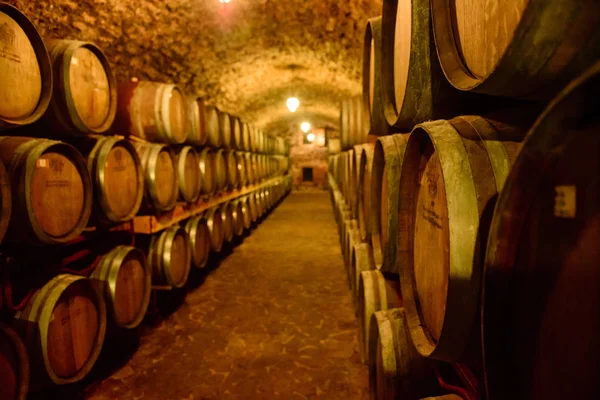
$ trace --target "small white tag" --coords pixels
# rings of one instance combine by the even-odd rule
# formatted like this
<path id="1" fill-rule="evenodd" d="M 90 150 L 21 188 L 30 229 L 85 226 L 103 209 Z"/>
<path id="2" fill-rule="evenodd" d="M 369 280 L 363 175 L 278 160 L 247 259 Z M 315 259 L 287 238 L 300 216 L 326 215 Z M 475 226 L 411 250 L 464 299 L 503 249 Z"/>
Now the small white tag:
<path id="1" fill-rule="evenodd" d="M 38 159 L 37 162 L 37 167 L 40 168 L 47 168 L 49 165 L 49 163 L 47 159 Z"/>
<path id="2" fill-rule="evenodd" d="M 554 216 L 560 218 L 575 218 L 576 214 L 576 186 L 572 185 L 566 185 L 562 186 L 556 186 L 555 189 L 556 194 L 555 199 L 554 212 Z"/>

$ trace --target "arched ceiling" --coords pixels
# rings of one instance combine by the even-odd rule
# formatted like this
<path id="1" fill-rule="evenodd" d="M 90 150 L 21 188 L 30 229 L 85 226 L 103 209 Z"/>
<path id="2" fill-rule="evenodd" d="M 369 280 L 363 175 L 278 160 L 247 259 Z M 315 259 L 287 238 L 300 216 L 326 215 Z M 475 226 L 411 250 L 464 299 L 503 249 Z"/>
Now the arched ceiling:
<path id="1" fill-rule="evenodd" d="M 31 18 L 43 36 L 93 41 L 102 48 L 115 68 L 118 80 L 136 78 L 180 83 L 189 91 L 205 96 L 221 108 L 239 116 L 275 134 L 286 135 L 296 131 L 299 123 L 307 118 L 314 126 L 337 128 L 340 99 L 361 93 L 362 42 L 366 20 L 381 13 L 382 0 L 231 0 L 227 5 L 215 0 L 8 0 Z M 294 114 L 288 112 L 284 102 L 290 95 L 301 99 L 301 108 Z"/>

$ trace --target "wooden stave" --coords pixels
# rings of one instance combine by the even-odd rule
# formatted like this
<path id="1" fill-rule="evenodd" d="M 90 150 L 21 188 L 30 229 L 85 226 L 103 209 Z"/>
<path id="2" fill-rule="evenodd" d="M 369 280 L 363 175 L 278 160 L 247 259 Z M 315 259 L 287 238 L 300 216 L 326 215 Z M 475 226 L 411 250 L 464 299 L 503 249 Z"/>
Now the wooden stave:
<path id="1" fill-rule="evenodd" d="M 168 152 L 173 163 L 176 172 L 175 155 L 173 151 L 169 146 L 162 144 L 154 144 L 137 142 L 133 142 L 135 148 L 140 158 L 144 176 L 145 187 L 144 192 L 144 198 L 147 206 L 157 211 L 169 211 L 175 207 L 178 195 L 178 184 L 177 174 L 175 174 L 175 178 L 172 189 L 173 194 L 168 202 L 164 204 L 160 204 L 156 194 L 155 171 L 156 165 L 151 165 L 156 164 L 156 160 L 160 152 L 164 151 Z"/>
<path id="2" fill-rule="evenodd" d="M 185 230 L 178 225 L 174 225 L 169 228 L 151 237 L 148 252 L 148 264 L 152 271 L 152 284 L 167 285 L 176 288 L 181 288 L 186 284 L 191 268 L 191 250 L 188 237 Z M 186 258 L 183 277 L 180 282 L 175 282 L 172 277 L 170 272 L 171 264 L 170 251 L 176 236 L 183 236 L 186 248 Z"/>
<path id="3" fill-rule="evenodd" d="M 371 180 L 374 148 L 374 144 L 365 144 L 362 150 L 359 166 L 358 185 L 358 215 L 360 235 L 362 241 L 371 244 L 370 212 L 371 196 Z"/>
<path id="4" fill-rule="evenodd" d="M 214 252 L 221 252 L 224 242 L 224 237 L 223 220 L 220 208 L 219 206 L 216 206 L 206 211 L 205 216 L 209 230 L 211 239 L 211 250 Z"/>
<path id="5" fill-rule="evenodd" d="M 7 170 L 10 182 L 12 203 L 10 213 L 10 220 L 7 231 L 8 237 L 11 241 L 26 242 L 36 244 L 56 244 L 68 242 L 79 236 L 87 224 L 91 215 L 92 205 L 92 186 L 90 176 L 83 156 L 72 146 L 63 142 L 44 139 L 38 139 L 22 137 L 0 137 L 0 148 L 4 144 L 14 148 L 8 156 L 2 156 L 2 162 L 9 166 Z M 52 236 L 44 232 L 33 214 L 30 195 L 30 178 L 32 174 L 30 166 L 37 163 L 37 159 L 50 150 L 56 151 L 69 159 L 76 167 L 82 180 L 84 198 L 82 212 L 76 224 L 70 232 L 59 237 Z M 25 224 L 19 224 L 18 230 L 14 225 L 19 221 L 29 221 Z M 6 190 L 4 185 L 0 191 Z M 13 195 L 18 192 L 18 196 Z"/>
<path id="6" fill-rule="evenodd" d="M 205 104 L 203 98 L 192 96 L 186 96 L 188 115 L 188 133 L 186 143 L 195 146 L 205 146 L 208 140 L 208 136 L 206 131 L 207 117 L 205 111 Z"/>
<path id="7" fill-rule="evenodd" d="M 162 142 L 175 145 L 183 143 L 186 139 L 188 130 L 187 125 L 183 130 L 182 138 L 175 137 L 171 131 L 171 122 L 163 120 L 164 115 L 171 115 L 164 109 L 170 107 L 170 100 L 174 91 L 179 92 L 183 100 L 183 104 L 185 108 L 185 96 L 179 86 L 174 84 L 152 82 L 146 81 L 131 81 L 118 84 L 117 112 L 115 122 L 115 129 L 125 132 L 131 135 L 152 142 Z M 154 90 L 154 99 L 151 110 L 153 114 L 151 119 L 152 123 L 148 126 L 143 125 L 142 120 L 146 120 L 140 113 L 151 108 L 141 104 L 141 97 L 147 89 L 151 94 Z M 187 113 L 183 120 L 187 124 Z"/>
<path id="8" fill-rule="evenodd" d="M 432 392 L 432 363 L 417 353 L 410 342 L 410 337 L 404 314 L 404 309 L 400 307 L 376 312 L 372 316 L 369 347 L 369 375 L 371 399 L 393 399 L 398 398 L 415 399 Z M 380 361 L 388 365 L 382 365 L 386 375 L 383 380 L 378 379 L 377 364 Z M 383 360 L 379 360 L 378 347 L 386 346 L 386 356 L 382 356 Z M 377 383 L 382 383 L 386 386 L 378 391 Z"/>
<path id="9" fill-rule="evenodd" d="M 198 154 L 194 148 L 190 146 L 183 146 L 177 150 L 176 157 L 177 173 L 178 177 L 179 199 L 189 203 L 195 202 L 199 197 L 201 193 L 202 179 L 203 176 L 200 170 L 200 162 L 198 158 Z M 196 160 L 194 163 L 199 181 L 195 182 L 196 186 L 190 191 L 189 188 L 185 187 L 185 179 L 182 179 L 186 172 L 186 157 L 191 155 Z"/>
<path id="10" fill-rule="evenodd" d="M 582 360 L 597 366 L 597 354 L 591 349 L 597 349 L 597 324 L 591 329 L 586 329 L 587 321 L 597 321 L 598 291 L 582 282 L 598 282 L 593 275 L 596 265 L 591 266 L 592 276 L 582 271 L 581 266 L 589 260 L 595 262 L 598 258 L 585 252 L 596 245 L 582 247 L 571 240 L 573 233 L 568 225 L 579 223 L 574 219 L 566 219 L 546 213 L 545 218 L 566 222 L 564 232 L 558 227 L 546 227 L 548 232 L 561 232 L 556 236 L 565 236 L 570 250 L 585 256 L 571 262 L 555 252 L 536 270 L 518 261 L 520 248 L 544 238 L 527 231 L 530 224 L 535 223 L 536 209 L 541 209 L 539 193 L 543 190 L 542 185 L 553 186 L 565 183 L 575 186 L 578 194 L 587 190 L 576 184 L 573 176 L 566 175 L 556 183 L 557 165 L 577 139 L 582 140 L 585 136 L 596 138 L 598 122 L 595 97 L 599 87 L 600 63 L 595 63 L 562 91 L 538 118 L 526 137 L 496 204 L 485 253 L 481 306 L 481 334 L 486 392 L 487 398 L 493 400 L 511 398 L 559 399 L 564 397 L 575 398 L 594 398 L 598 396 L 598 386 L 595 379 L 588 380 L 589 375 L 596 376 L 597 368 L 589 368 Z M 551 291 L 562 282 L 572 283 L 575 292 L 582 296 L 595 293 L 582 302 L 574 296 L 554 309 Z M 552 367 L 554 375 L 562 379 L 549 379 L 543 375 L 524 372 L 528 368 L 536 369 L 535 362 L 531 362 L 532 352 L 542 355 L 546 353 L 550 363 L 537 363 Z M 565 334 L 557 335 L 544 329 L 544 321 L 540 320 L 544 314 L 553 319 L 568 332 L 568 342 L 563 342 Z M 547 351 L 549 334 L 571 355 L 575 352 L 575 358 L 555 360 L 556 347 Z M 595 304 L 595 310 L 586 309 L 592 319 L 586 320 L 579 309 L 586 301 Z M 565 275 L 571 265 L 578 268 L 579 275 Z M 591 332 L 592 342 L 577 336 L 583 332 Z M 577 219 L 581 218 L 582 202 L 577 198 Z M 565 325 L 565 316 L 577 321 L 571 325 Z M 516 328 L 530 317 L 533 324 Z M 523 292 L 528 293 L 531 298 L 523 300 Z M 543 220 L 545 214 L 539 211 L 539 220 Z M 529 252 L 525 256 L 536 262 Z M 536 346 L 530 347 L 534 335 Z M 557 269 L 555 262 L 564 263 Z M 539 387 L 544 388 L 546 392 L 539 393 Z"/>
<path id="11" fill-rule="evenodd" d="M 207 140 L 206 144 L 207 144 L 217 149 L 221 144 L 220 123 L 219 110 L 214 106 L 210 105 L 206 105 L 205 110 L 204 131 L 206 132 Z"/>
<path id="12" fill-rule="evenodd" d="M 406 144 L 409 137 L 409 134 L 395 134 L 378 138 L 374 148 L 371 180 L 371 189 L 370 230 L 376 268 L 386 272 L 398 274 L 398 268 L 396 256 L 396 233 L 398 225 L 398 206 L 400 199 L 398 188 Z M 382 213 L 382 196 L 384 167 L 387 169 L 387 188 L 388 192 L 387 201 L 387 232 L 383 232 L 381 219 Z M 388 239 L 387 244 L 383 243 L 382 237 L 385 233 Z"/>
<path id="13" fill-rule="evenodd" d="M 0 3 L 0 13 L 6 14 L 14 20 L 26 34 L 36 54 L 40 71 L 42 84 L 40 98 L 37 106 L 33 112 L 26 117 L 14 119 L 4 117 L 0 118 L 0 130 L 18 127 L 32 124 L 40 119 L 46 112 L 50 104 L 53 91 L 53 83 L 52 64 L 45 45 L 35 26 L 23 13 L 13 6 L 6 3 Z"/>
<path id="14" fill-rule="evenodd" d="M 353 147 L 353 153 L 350 162 L 350 175 L 351 187 L 352 187 L 350 200 L 351 207 L 353 214 L 353 218 L 358 219 L 359 197 L 360 192 L 359 189 L 359 185 L 360 163 L 363 149 L 365 146 L 365 144 L 358 144 Z"/>
<path id="15" fill-rule="evenodd" d="M 203 214 L 199 214 L 188 219 L 188 220 L 184 226 L 186 232 L 190 243 L 192 262 L 195 268 L 201 269 L 206 267 L 207 265 L 210 253 L 210 234 L 205 216 Z M 197 250 L 196 242 L 198 240 L 199 229 L 204 230 L 206 241 L 205 254 L 199 254 Z"/>
<path id="16" fill-rule="evenodd" d="M 538 100 L 548 100 L 573 79 L 593 63 L 600 48 L 600 35 L 594 28 L 600 20 L 600 10 L 595 2 L 587 1 L 569 10 L 563 2 L 529 1 L 510 43 L 492 73 L 486 79 L 477 79 L 469 70 L 462 57 L 455 48 L 457 42 L 449 13 L 443 0 L 431 0 L 431 13 L 433 32 L 439 62 L 448 82 L 457 89 L 501 96 L 532 98 Z M 565 47 L 553 46 L 560 37 L 566 42 Z M 540 43 L 544 43 L 543 49 L 538 48 Z M 544 28 L 553 26 L 552 31 Z"/>
<path id="17" fill-rule="evenodd" d="M 232 208 L 233 220 L 233 232 L 236 237 L 242 236 L 243 235 L 246 223 L 246 218 L 244 214 L 247 211 L 244 206 L 242 202 L 238 200 L 230 202 L 230 207 Z"/>
<path id="18" fill-rule="evenodd" d="M 91 150 L 82 152 L 86 159 L 88 170 L 92 178 L 94 191 L 93 216 L 96 221 L 106 225 L 125 222 L 131 220 L 138 212 L 141 206 L 144 195 L 144 177 L 140 159 L 136 150 L 132 143 L 127 140 L 114 137 L 96 137 L 90 138 L 93 144 Z M 138 180 L 140 188 L 134 206 L 131 211 L 124 216 L 120 217 L 113 212 L 104 191 L 106 160 L 111 149 L 116 145 L 124 147 L 128 150 L 136 165 Z M 89 149 L 90 144 L 81 143 L 77 148 L 82 150 L 82 147 Z M 88 140 L 84 138 L 84 142 Z"/>
<path id="19" fill-rule="evenodd" d="M 218 192 L 225 191 L 228 185 L 227 178 L 227 163 L 225 157 L 225 149 L 217 149 L 214 153 L 214 161 L 215 171 L 214 175 L 216 184 L 216 191 Z"/>
<path id="20" fill-rule="evenodd" d="M 9 343 L 16 359 L 15 361 L 18 365 L 15 366 L 15 373 L 17 380 L 14 390 L 15 397 L 6 399 L 9 400 L 26 400 L 28 389 L 29 389 L 30 373 L 29 357 L 24 343 L 20 336 L 12 329 L 10 327 L 0 323 L 0 336 L 4 339 L 0 339 L 0 343 L 4 342 Z"/>
<path id="21" fill-rule="evenodd" d="M 413 131 L 408 141 L 399 184 L 401 199 L 398 209 L 400 223 L 397 240 L 397 259 L 403 296 L 405 296 L 405 308 L 413 342 L 418 352 L 426 357 L 452 362 L 460 359 L 468 345 L 479 304 L 481 268 L 482 261 L 475 253 L 479 240 L 487 237 L 484 212 L 488 213 L 492 210 L 487 200 L 492 201 L 501 189 L 519 144 L 500 140 L 505 133 L 495 129 L 493 124 L 480 117 L 463 116 L 449 121 L 442 120 L 419 124 Z M 450 229 L 450 261 L 445 315 L 440 338 L 435 340 L 422 320 L 415 298 L 418 296 L 412 286 L 415 281 L 413 269 L 414 263 L 411 255 L 414 239 L 412 233 L 414 229 L 410 220 L 417 194 L 411 188 L 411 180 L 415 180 L 409 159 L 416 147 L 425 134 L 432 141 L 437 153 L 444 152 L 445 162 L 441 160 L 443 176 L 455 179 L 456 186 L 446 186 L 447 204 L 451 205 L 448 212 Z M 472 158 L 487 156 L 488 166 L 471 166 Z M 483 183 L 495 182 L 494 190 L 485 190 Z M 476 141 L 486 139 L 484 148 L 477 148 Z M 482 183 L 475 182 L 476 173 Z M 424 325 L 419 326 L 417 320 Z M 515 132 L 519 129 L 510 129 Z"/>
<path id="22" fill-rule="evenodd" d="M 253 193 L 251 193 L 247 195 L 248 206 L 250 211 L 250 213 L 252 222 L 255 223 L 258 221 L 258 211 L 256 201 L 256 199 Z"/>
<path id="23" fill-rule="evenodd" d="M 225 150 L 224 153 L 226 164 L 227 187 L 231 189 L 239 187 L 241 179 L 238 168 L 238 164 L 235 150 Z"/>
<path id="24" fill-rule="evenodd" d="M 238 117 L 234 116 L 230 116 L 231 129 L 231 137 L 230 141 L 231 145 L 231 148 L 238 150 L 242 149 L 242 125 L 241 121 Z"/>
<path id="25" fill-rule="evenodd" d="M 49 108 L 42 118 L 45 127 L 50 127 L 53 133 L 61 135 L 78 136 L 93 134 L 104 134 L 111 129 L 117 113 L 117 83 L 108 59 L 100 48 L 95 43 L 72 40 L 49 39 L 45 41 L 52 63 L 54 88 Z M 75 107 L 72 95 L 69 70 L 74 52 L 81 48 L 85 48 L 96 56 L 104 68 L 109 84 L 110 104 L 107 116 L 99 127 L 89 127 L 82 120 Z"/>
<path id="26" fill-rule="evenodd" d="M 370 124 L 368 120 L 368 115 L 365 115 L 365 110 L 363 106 L 362 97 L 360 96 L 357 96 L 350 98 L 350 117 L 349 121 L 350 125 L 350 140 L 349 147 L 353 147 L 356 145 L 366 142 L 368 133 L 370 129 Z"/>
<path id="27" fill-rule="evenodd" d="M 98 295 L 89 279 L 84 277 L 66 274 L 59 274 L 34 293 L 24 308 L 16 313 L 14 326 L 23 339 L 30 356 L 33 376 L 38 379 L 48 380 L 57 385 L 70 384 L 81 380 L 90 372 L 99 356 L 104 340 L 107 325 L 106 308 L 103 297 Z M 90 294 L 94 294 L 96 305 L 98 309 L 98 330 L 93 350 L 85 364 L 75 375 L 68 377 L 60 377 L 53 371 L 48 359 L 46 344 L 39 341 L 47 338 L 49 324 L 52 312 L 62 293 L 73 283 L 83 281 L 89 282 Z"/>
<path id="28" fill-rule="evenodd" d="M 249 184 L 249 182 L 246 163 L 246 159 L 243 152 L 237 151 L 235 153 L 236 162 L 239 176 L 239 186 L 245 186 Z"/>
<path id="29" fill-rule="evenodd" d="M 364 363 L 368 363 L 368 345 L 371 339 L 370 336 L 371 317 L 376 312 L 402 306 L 402 301 L 400 293 L 400 287 L 398 283 L 398 277 L 395 275 L 384 275 L 380 270 L 373 270 L 361 272 L 359 280 L 358 295 L 358 304 L 357 311 L 359 322 L 359 345 L 361 353 L 361 358 Z"/>
<path id="30" fill-rule="evenodd" d="M 208 146 L 203 149 L 198 153 L 199 161 L 199 165 L 202 177 L 201 182 L 201 195 L 212 195 L 216 190 L 216 183 L 214 177 L 214 171 L 215 167 L 214 163 L 213 152 Z"/>
<path id="31" fill-rule="evenodd" d="M 391 133 L 390 125 L 387 122 L 383 113 L 381 81 L 380 70 L 382 54 L 381 53 L 381 23 L 382 17 L 378 16 L 367 21 L 363 45 L 363 72 L 362 77 L 363 87 L 363 106 L 368 111 L 370 126 L 369 135 L 383 136 Z M 370 88 L 371 61 L 372 47 L 372 39 L 375 45 L 374 50 L 374 87 Z M 373 98 L 371 98 L 371 92 L 373 92 Z"/>
<path id="32" fill-rule="evenodd" d="M 232 142 L 231 121 L 230 114 L 224 111 L 218 110 L 219 123 L 220 147 L 228 149 L 232 148 Z"/>
<path id="33" fill-rule="evenodd" d="M 362 272 L 374 270 L 375 266 L 372 251 L 372 247 L 367 243 L 359 242 L 354 244 L 351 254 L 351 266 L 350 270 L 351 280 L 352 301 L 355 309 L 355 313 L 358 317 L 359 280 Z"/>
<path id="34" fill-rule="evenodd" d="M 231 202 L 227 201 L 220 204 L 220 209 L 223 222 L 223 231 L 224 241 L 228 243 L 232 241 L 235 236 L 234 231 L 234 219 L 233 210 L 231 206 Z"/>
<path id="35" fill-rule="evenodd" d="M 139 249 L 134 247 L 121 245 L 115 248 L 101 258 L 97 266 L 90 276 L 90 279 L 94 285 L 99 297 L 103 297 L 107 309 L 107 313 L 111 314 L 113 323 L 120 328 L 130 329 L 136 328 L 141 323 L 145 316 L 150 300 L 152 281 L 152 273 L 147 261 L 145 254 Z M 138 259 L 144 267 L 146 284 L 144 290 L 144 294 L 141 308 L 134 320 L 124 323 L 118 320 L 114 305 L 116 296 L 117 284 L 116 280 L 121 266 L 128 257 L 134 257 Z"/>

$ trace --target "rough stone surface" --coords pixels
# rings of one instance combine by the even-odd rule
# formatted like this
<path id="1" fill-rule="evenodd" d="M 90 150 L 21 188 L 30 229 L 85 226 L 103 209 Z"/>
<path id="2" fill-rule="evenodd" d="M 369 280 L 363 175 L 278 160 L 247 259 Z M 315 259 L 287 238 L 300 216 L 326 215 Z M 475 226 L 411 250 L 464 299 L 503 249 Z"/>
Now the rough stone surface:
<path id="1" fill-rule="evenodd" d="M 303 119 L 311 120 L 314 126 L 338 126 L 339 100 L 346 96 L 359 94 L 363 33 L 366 20 L 381 13 L 382 0 L 235 0 L 223 5 L 215 0 L 8 0 L 31 18 L 43 36 L 93 41 L 103 48 L 121 80 L 137 77 L 150 80 L 179 82 L 190 91 L 206 96 L 219 106 L 280 136 L 295 131 Z M 298 112 L 291 115 L 284 106 L 288 96 L 296 96 L 303 102 Z"/>
<path id="2" fill-rule="evenodd" d="M 132 358 L 115 373 L 100 383 L 88 388 L 85 398 L 96 400 L 113 399 L 303 399 L 310 398 L 354 400 L 368 398 L 368 369 L 360 361 L 357 338 L 358 325 L 353 312 L 337 237 L 337 232 L 327 192 L 293 193 L 196 288 L 188 292 L 181 306 L 148 335 L 143 335 L 139 348 Z"/>

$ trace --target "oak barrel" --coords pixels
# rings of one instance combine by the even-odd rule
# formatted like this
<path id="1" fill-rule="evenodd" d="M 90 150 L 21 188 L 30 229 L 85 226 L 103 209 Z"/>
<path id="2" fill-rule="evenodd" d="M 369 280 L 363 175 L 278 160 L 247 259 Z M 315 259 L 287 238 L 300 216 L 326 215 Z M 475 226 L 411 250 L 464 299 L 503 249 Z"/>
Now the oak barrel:
<path id="1" fill-rule="evenodd" d="M 104 300 L 94 289 L 92 281 L 84 277 L 66 274 L 61 274 L 49 281 L 31 297 L 23 309 L 15 314 L 15 327 L 24 339 L 25 344 L 30 355 L 32 372 L 37 379 L 47 379 L 56 384 L 61 385 L 79 381 L 89 373 L 96 361 L 103 345 L 106 329 L 106 310 Z"/>
<path id="2" fill-rule="evenodd" d="M 129 141 L 113 137 L 89 137 L 81 140 L 77 145 L 78 148 L 86 158 L 88 169 L 90 173 L 94 190 L 94 220 L 106 224 L 120 223 L 130 220 L 137 214 L 142 202 L 144 191 L 144 177 L 140 159 L 135 148 Z"/>
<path id="3" fill-rule="evenodd" d="M 40 244 L 54 244 L 67 242 L 78 236 L 84 229 L 90 216 L 92 207 L 92 186 L 84 158 L 73 146 L 57 141 L 19 137 L 0 137 L 0 158 L 7 167 L 12 190 L 12 214 L 8 232 L 10 240 Z"/>
<path id="4" fill-rule="evenodd" d="M 600 365 L 600 277 L 598 268 L 600 227 L 600 182 L 596 173 L 600 168 L 600 125 L 596 97 L 600 87 L 600 62 L 596 64 L 563 90 L 538 119 L 527 135 L 498 199 L 488 238 L 483 281 L 482 316 L 484 358 L 488 399 L 534 399 L 599 398 L 600 394 L 597 378 Z"/>
<path id="5" fill-rule="evenodd" d="M 395 206 L 399 213 L 399 222 L 394 230 L 398 232 L 397 250 L 400 278 L 407 320 L 415 346 L 422 355 L 450 362 L 457 361 L 465 349 L 471 335 L 479 304 L 483 250 L 496 197 L 501 190 L 517 151 L 523 132 L 476 116 L 463 116 L 447 121 L 443 120 L 424 123 L 415 127 L 407 143 L 399 181 L 395 180 L 401 201 Z"/>
<path id="6" fill-rule="evenodd" d="M 239 182 L 239 186 L 245 186 L 249 184 L 249 182 L 246 164 L 246 158 L 242 152 L 236 150 L 235 154 L 235 158 L 238 172 Z"/>
<path id="7" fill-rule="evenodd" d="M 379 136 L 388 135 L 391 130 L 385 118 L 382 101 L 381 74 L 382 53 L 381 52 L 381 22 L 382 18 L 379 16 L 368 20 L 366 25 L 363 48 L 363 68 L 362 81 L 363 95 L 362 99 L 364 109 L 367 110 L 370 124 L 369 134 Z"/>
<path id="8" fill-rule="evenodd" d="M 98 265 L 92 273 L 90 277 L 100 297 L 103 297 L 112 321 L 119 327 L 130 329 L 137 327 L 144 318 L 150 299 L 152 274 L 144 253 L 135 247 L 121 245 L 115 248 L 102 257 Z"/>
<path id="9" fill-rule="evenodd" d="M 248 211 L 244 206 L 242 202 L 236 200 L 229 203 L 232 210 L 233 226 L 233 231 L 236 236 L 241 236 L 244 232 L 246 222 L 246 216 L 243 214 Z"/>
<path id="10" fill-rule="evenodd" d="M 227 183 L 227 187 L 231 189 L 237 188 L 240 184 L 240 179 L 237 159 L 235 150 L 225 150 L 224 153 L 226 167 Z"/>
<path id="11" fill-rule="evenodd" d="M 405 149 L 409 134 L 395 134 L 379 138 L 374 149 L 371 182 L 371 236 L 376 266 L 377 268 L 387 272 L 398 273 L 398 268 L 396 256 L 398 221 L 398 206 L 401 199 L 399 192 L 400 175 L 405 155 Z"/>
<path id="12" fill-rule="evenodd" d="M 218 149 L 213 153 L 214 167 L 214 177 L 217 191 L 226 191 L 228 184 L 227 164 L 227 160 L 225 157 L 225 149 Z"/>
<path id="13" fill-rule="evenodd" d="M 140 158 L 145 180 L 145 197 L 147 205 L 157 211 L 167 211 L 171 209 L 175 206 L 178 196 L 178 182 L 177 169 L 175 155 L 170 147 L 160 144 L 154 144 L 138 142 L 133 142 L 135 148 Z"/>
<path id="14" fill-rule="evenodd" d="M 231 138 L 230 142 L 231 144 L 231 148 L 238 150 L 241 150 L 243 146 L 242 139 L 243 141 L 242 134 L 242 122 L 238 117 L 234 116 L 230 116 L 231 132 Z"/>
<path id="15" fill-rule="evenodd" d="M 371 188 L 371 180 L 373 161 L 374 145 L 370 145 L 368 144 L 362 148 L 361 159 L 359 164 L 358 185 L 358 215 L 360 235 L 362 241 L 369 243 L 371 243 Z"/>
<path id="16" fill-rule="evenodd" d="M 117 117 L 115 121 L 115 128 L 151 142 L 162 142 L 172 144 L 181 144 L 186 140 L 188 133 L 188 117 L 185 96 L 179 87 L 175 84 L 159 83 L 143 81 L 132 81 L 119 84 L 118 89 L 118 98 Z"/>
<path id="17" fill-rule="evenodd" d="M 358 242 L 353 245 L 351 252 L 350 271 L 352 299 L 356 314 L 358 315 L 358 299 L 359 295 L 358 293 L 360 276 L 362 272 L 374 270 L 375 268 L 372 247 L 366 243 Z"/>
<path id="18" fill-rule="evenodd" d="M 224 240 L 224 229 L 225 231 L 224 223 L 220 207 L 216 206 L 206 211 L 205 216 L 209 230 L 210 236 L 211 246 L 211 250 L 215 252 L 220 252 L 222 248 Z"/>
<path id="19" fill-rule="evenodd" d="M 205 130 L 207 137 L 207 144 L 215 148 L 221 146 L 220 120 L 219 114 L 219 110 L 214 106 L 210 105 L 206 105 L 205 110 Z"/>
<path id="20" fill-rule="evenodd" d="M 358 283 L 358 299 L 359 339 L 359 345 L 363 362 L 369 362 L 369 344 L 372 339 L 370 336 L 372 319 L 371 318 L 374 313 L 381 310 L 387 310 L 396 307 L 402 306 L 402 301 L 400 293 L 400 287 L 397 275 L 385 274 L 378 270 L 362 271 Z"/>
<path id="21" fill-rule="evenodd" d="M 228 202 L 221 203 L 220 206 L 221 215 L 223 223 L 222 228 L 223 226 L 223 234 L 225 242 L 231 242 L 234 237 L 234 223 L 235 223 L 233 210 L 231 206 L 231 202 L 227 201 Z"/>
<path id="22" fill-rule="evenodd" d="M 103 134 L 110 129 L 115 119 L 117 108 L 117 84 L 108 60 L 100 48 L 92 43 L 69 40 L 50 39 L 45 41 L 53 66 L 54 89 L 50 106 L 43 119 L 47 127 L 57 134 L 79 136 L 92 133 Z"/>
<path id="23" fill-rule="evenodd" d="M 53 83 L 51 62 L 47 51 L 42 39 L 33 24 L 17 9 L 3 2 L 0 6 L 0 45 L 4 56 L 0 58 L 0 86 L 2 90 L 0 94 L 0 130 L 35 123 L 46 111 L 52 98 Z"/>
<path id="24" fill-rule="evenodd" d="M 200 214 L 190 218 L 185 225 L 185 229 L 188 236 L 191 249 L 192 262 L 196 268 L 204 268 L 207 264 L 210 253 L 211 240 L 207 221 L 204 215 Z"/>
<path id="25" fill-rule="evenodd" d="M 248 123 L 244 122 L 242 123 L 241 138 L 242 146 L 239 150 L 250 151 L 250 126 Z"/>
<path id="26" fill-rule="evenodd" d="M 19 335 L 13 330 L 4 324 L 0 324 L 0 371 L 3 371 L 0 375 L 0 398 L 8 400 L 26 400 L 29 385 L 29 380 L 30 372 L 29 359 L 25 345 Z"/>
<path id="27" fill-rule="evenodd" d="M 259 218 L 257 206 L 256 201 L 256 199 L 254 195 L 254 191 L 245 197 L 247 198 L 248 206 L 250 213 L 252 222 L 257 222 L 258 218 Z"/>
<path id="28" fill-rule="evenodd" d="M 152 283 L 159 285 L 167 285 L 178 288 L 184 286 L 187 281 L 190 270 L 191 262 L 191 252 L 190 243 L 185 230 L 178 225 L 174 225 L 160 233 L 153 235 L 150 241 L 148 252 L 148 262 L 152 272 Z"/>
<path id="29" fill-rule="evenodd" d="M 209 148 L 207 147 L 198 153 L 198 159 L 201 176 L 200 183 L 201 181 L 201 193 L 204 195 L 208 195 L 213 194 L 216 190 L 215 167 L 215 157 L 214 152 Z"/>
<path id="30" fill-rule="evenodd" d="M 406 323 L 404 308 L 394 308 L 376 312 L 372 317 L 368 346 L 369 358 L 369 375 L 371 399 L 383 400 L 400 399 L 417 399 L 431 392 L 435 388 L 432 378 L 433 374 L 431 362 L 417 353 L 410 341 L 409 329 Z"/>
<path id="31" fill-rule="evenodd" d="M 224 148 L 232 148 L 232 139 L 231 124 L 230 115 L 226 112 L 219 110 L 219 123 L 220 145 Z"/>
<path id="32" fill-rule="evenodd" d="M 431 4 L 435 41 L 441 65 L 448 80 L 458 89 L 503 96 L 528 96 L 548 98 L 562 88 L 574 77 L 597 60 L 600 47 L 600 33 L 597 28 L 600 21 L 600 6 L 595 0 L 587 0 L 576 2 L 561 2 L 512 0 L 500 3 L 492 7 L 486 2 L 433 0 Z"/>
<path id="33" fill-rule="evenodd" d="M 252 223 L 252 217 L 250 207 L 248 202 L 248 198 L 245 196 L 243 197 L 242 197 L 237 200 L 240 204 L 241 210 L 243 217 L 243 221 L 244 229 L 250 230 Z"/>
<path id="34" fill-rule="evenodd" d="M 256 183 L 256 176 L 252 162 L 252 153 L 248 152 L 245 152 L 244 155 L 245 165 L 248 182 L 249 184 L 253 184 Z"/>
<path id="35" fill-rule="evenodd" d="M 177 150 L 176 158 L 179 192 L 179 198 L 184 201 L 191 203 L 196 201 L 200 195 L 202 186 L 202 174 L 200 168 L 200 161 L 197 153 L 192 146 L 184 146 Z"/>
<path id="36" fill-rule="evenodd" d="M 186 142 L 194 146 L 203 146 L 207 143 L 208 139 L 207 129 L 206 125 L 208 124 L 204 101 L 204 99 L 193 96 L 186 96 L 186 107 L 188 118 L 188 130 Z"/>

